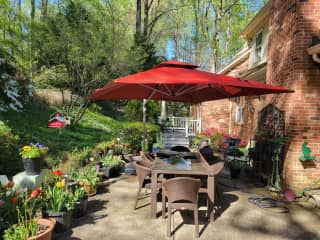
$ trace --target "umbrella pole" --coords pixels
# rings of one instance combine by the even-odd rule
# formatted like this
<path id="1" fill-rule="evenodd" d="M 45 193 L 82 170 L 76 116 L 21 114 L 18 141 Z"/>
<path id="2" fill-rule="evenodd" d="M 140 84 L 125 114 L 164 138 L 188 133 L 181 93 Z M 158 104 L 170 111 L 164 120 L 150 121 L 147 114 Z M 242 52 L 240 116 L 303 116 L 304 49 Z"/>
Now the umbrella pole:
<path id="1" fill-rule="evenodd" d="M 143 99 L 143 143 L 142 150 L 145 151 L 146 149 L 146 105 L 148 100 L 147 99 Z"/>

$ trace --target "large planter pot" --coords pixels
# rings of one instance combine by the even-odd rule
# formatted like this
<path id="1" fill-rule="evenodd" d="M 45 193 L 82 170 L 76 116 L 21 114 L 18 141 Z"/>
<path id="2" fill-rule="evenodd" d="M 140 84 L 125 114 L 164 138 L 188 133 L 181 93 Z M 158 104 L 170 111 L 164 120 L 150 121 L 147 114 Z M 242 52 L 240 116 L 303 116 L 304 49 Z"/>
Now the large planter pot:
<path id="1" fill-rule="evenodd" d="M 235 179 L 239 179 L 240 178 L 240 174 L 241 170 L 240 168 L 235 168 L 230 166 L 230 172 L 231 178 Z"/>
<path id="2" fill-rule="evenodd" d="M 56 233 L 64 232 L 70 229 L 71 226 L 72 212 L 70 211 L 66 212 L 62 212 L 52 213 L 47 214 L 50 215 L 48 216 L 55 219 L 57 223 L 54 229 Z"/>
<path id="3" fill-rule="evenodd" d="M 87 211 L 88 198 L 87 196 L 83 198 L 76 202 L 75 207 L 75 208 L 72 213 L 72 217 L 74 218 L 78 218 L 83 216 L 85 215 Z"/>
<path id="4" fill-rule="evenodd" d="M 56 220 L 53 218 L 45 219 L 41 218 L 37 220 L 38 224 L 38 225 L 45 226 L 46 228 L 46 230 L 35 236 L 29 237 L 28 240 L 51 240 L 52 238 L 52 232 L 55 227 L 56 223 Z"/>
<path id="5" fill-rule="evenodd" d="M 115 166 L 111 168 L 110 173 L 110 177 L 116 177 L 120 176 L 121 172 L 123 168 L 120 166 Z"/>
<path id="6" fill-rule="evenodd" d="M 109 178 L 110 177 L 110 173 L 111 169 L 110 167 L 103 166 L 105 167 L 101 168 L 101 170 L 106 178 Z"/>
<path id="7" fill-rule="evenodd" d="M 22 160 L 25 171 L 27 175 L 39 175 L 41 171 L 43 159 L 41 158 L 23 158 Z"/>

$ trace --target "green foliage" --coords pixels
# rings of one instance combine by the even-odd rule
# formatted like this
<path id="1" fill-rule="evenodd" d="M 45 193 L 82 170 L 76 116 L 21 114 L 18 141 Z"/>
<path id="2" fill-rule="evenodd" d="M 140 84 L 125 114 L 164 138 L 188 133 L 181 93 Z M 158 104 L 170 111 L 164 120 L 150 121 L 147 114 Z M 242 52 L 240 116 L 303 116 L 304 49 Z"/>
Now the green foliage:
<path id="1" fill-rule="evenodd" d="M 311 148 L 310 148 L 306 145 L 309 143 L 305 142 L 302 145 L 302 154 L 304 155 L 300 156 L 299 160 L 302 161 L 314 161 L 316 160 L 316 156 L 315 155 L 311 155 Z"/>
<path id="2" fill-rule="evenodd" d="M 151 68 L 158 64 L 165 59 L 156 55 L 156 49 L 153 43 L 145 36 L 144 35 L 136 34 L 134 37 L 134 43 L 130 49 L 130 50 L 127 57 L 128 61 L 128 69 L 129 73 L 134 73 L 146 70 Z"/>
<path id="3" fill-rule="evenodd" d="M 69 191 L 66 184 L 65 185 L 65 180 L 57 179 L 57 180 L 53 186 L 49 185 L 48 185 L 44 191 L 44 200 L 46 205 L 46 209 L 48 213 L 55 213 L 65 211 L 69 211 L 73 209 L 75 204 L 74 197 L 73 199 L 73 194 Z"/>
<path id="4" fill-rule="evenodd" d="M 28 238 L 28 237 L 35 236 L 39 228 L 36 219 L 31 219 L 30 221 L 24 224 L 18 224 L 6 230 L 5 229 L 4 240 L 24 240 Z"/>
<path id="5" fill-rule="evenodd" d="M 97 170 L 95 166 L 88 166 L 78 169 L 72 169 L 70 173 L 71 178 L 76 181 L 78 182 L 82 185 L 86 182 L 91 183 L 93 187 L 96 187 L 97 183 L 99 179 L 97 176 Z"/>
<path id="6" fill-rule="evenodd" d="M 18 153 L 19 144 L 19 139 L 18 135 L 13 134 L 11 128 L 8 127 L 4 122 L 0 120 L 0 172 L 1 174 L 5 174 L 9 176 L 12 176 L 16 173 L 23 169 L 22 163 Z"/>
<path id="7" fill-rule="evenodd" d="M 121 123 L 103 115 L 87 111 L 82 122 L 76 128 L 68 128 L 60 130 L 56 129 L 47 128 L 49 117 L 55 110 L 43 104 L 32 103 L 34 105 L 27 105 L 22 113 L 11 111 L 6 114 L 0 115 L 0 119 L 6 120 L 6 124 L 11 128 L 16 136 L 20 136 L 19 140 L 11 133 L 5 136 L 6 141 L 11 141 L 15 144 L 8 144 L 8 147 L 4 147 L 7 145 L 0 145 L 0 149 L 6 149 L 0 152 L 1 160 L 5 161 L 6 167 L 0 169 L 5 169 L 9 166 L 11 161 L 17 163 L 14 159 L 19 159 L 17 142 L 23 143 L 28 142 L 40 142 L 50 147 L 50 155 L 45 159 L 50 160 L 50 165 L 56 165 L 58 160 L 63 160 L 63 156 L 64 152 L 70 152 L 65 160 L 72 158 L 71 153 L 73 150 L 78 149 L 76 152 L 80 154 L 81 149 L 92 148 L 98 143 L 104 140 L 111 140 L 121 125 Z M 80 161 L 79 159 L 75 159 L 75 161 Z M 0 141 L 3 141 L 2 136 Z"/>
<path id="8" fill-rule="evenodd" d="M 9 229 L 5 230 L 4 239 L 7 240 L 24 240 L 29 237 L 36 236 L 40 228 L 35 217 L 36 210 L 40 207 L 39 203 L 41 203 L 40 199 L 36 198 L 40 195 L 40 190 L 36 189 L 31 192 L 27 191 L 23 193 L 20 193 L 21 197 L 20 202 L 20 206 L 16 206 L 17 216 L 17 224 L 13 225 Z"/>
<path id="9" fill-rule="evenodd" d="M 121 159 L 121 156 L 117 156 L 113 155 L 110 156 L 108 155 L 104 157 L 101 160 L 101 162 L 106 166 L 111 168 L 112 167 L 123 167 L 125 165 L 125 161 Z"/>
<path id="10" fill-rule="evenodd" d="M 0 96 L 0 111 L 7 111 L 11 109 L 17 111 L 21 110 L 23 108 L 23 104 L 27 101 L 32 94 L 32 89 L 28 81 L 23 74 L 21 70 L 18 70 L 14 62 L 16 60 L 3 50 L 2 50 L 0 45 L 0 92 L 2 93 Z M 10 57 L 13 60 L 9 60 Z"/>
<path id="11" fill-rule="evenodd" d="M 132 150 L 138 151 L 141 150 L 141 144 L 143 137 L 143 124 L 139 122 L 135 122 L 137 123 L 124 123 L 124 124 L 121 130 L 119 130 L 119 134 L 121 139 L 123 139 L 124 142 L 128 142 L 130 145 Z M 148 124 L 147 125 L 147 139 L 146 139 L 148 144 L 152 144 L 156 139 L 157 134 L 160 132 L 160 127 L 156 125 Z"/>
<path id="12" fill-rule="evenodd" d="M 86 193 L 83 186 L 79 185 L 76 185 L 74 190 L 73 193 L 74 201 L 76 202 L 82 199 L 86 196 Z"/>
<path id="13" fill-rule="evenodd" d="M 143 119 L 142 105 L 142 100 L 129 100 L 124 109 L 125 113 L 126 120 L 131 121 L 142 121 Z M 153 101 L 154 100 L 149 100 L 146 105 L 146 113 L 147 121 L 149 122 L 156 123 L 157 119 L 160 114 L 159 106 L 158 106 L 157 102 Z"/>
<path id="14" fill-rule="evenodd" d="M 20 154 L 22 158 L 38 158 L 42 157 L 46 155 L 48 151 L 48 147 L 45 146 L 38 143 L 36 144 L 31 143 L 30 145 L 23 146 L 23 147 L 19 154 Z"/>

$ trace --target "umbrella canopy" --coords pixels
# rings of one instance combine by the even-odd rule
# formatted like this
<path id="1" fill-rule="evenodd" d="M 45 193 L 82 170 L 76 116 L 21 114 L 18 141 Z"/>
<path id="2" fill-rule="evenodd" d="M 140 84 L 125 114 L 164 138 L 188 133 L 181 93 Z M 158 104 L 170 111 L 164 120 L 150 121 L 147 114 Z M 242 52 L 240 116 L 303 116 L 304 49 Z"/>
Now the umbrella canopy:
<path id="1" fill-rule="evenodd" d="M 197 70 L 198 66 L 187 63 L 175 61 L 164 62 L 153 68 L 148 70 L 117 79 L 107 84 L 102 88 L 96 90 L 90 97 L 91 100 L 112 100 L 121 99 L 125 100 L 132 99 L 149 99 L 173 101 L 195 103 L 232 97 L 243 96 L 262 95 L 276 93 L 288 93 L 293 91 L 288 89 L 258 82 L 246 80 L 229 76 Z"/>

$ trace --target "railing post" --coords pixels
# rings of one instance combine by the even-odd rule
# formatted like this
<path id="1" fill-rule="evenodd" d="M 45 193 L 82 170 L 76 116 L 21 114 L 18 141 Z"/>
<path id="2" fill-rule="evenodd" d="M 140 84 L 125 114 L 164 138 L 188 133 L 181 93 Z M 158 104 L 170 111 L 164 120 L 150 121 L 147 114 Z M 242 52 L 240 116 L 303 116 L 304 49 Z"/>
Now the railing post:
<path id="1" fill-rule="evenodd" d="M 172 129 L 174 129 L 175 124 L 174 117 L 173 115 L 171 119 L 172 121 Z"/>
<path id="2" fill-rule="evenodd" d="M 189 119 L 187 116 L 185 119 L 185 125 L 186 133 L 186 137 L 190 136 L 189 135 Z"/>

